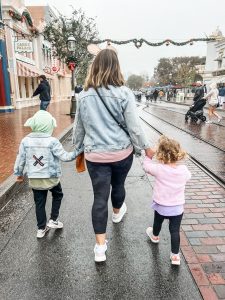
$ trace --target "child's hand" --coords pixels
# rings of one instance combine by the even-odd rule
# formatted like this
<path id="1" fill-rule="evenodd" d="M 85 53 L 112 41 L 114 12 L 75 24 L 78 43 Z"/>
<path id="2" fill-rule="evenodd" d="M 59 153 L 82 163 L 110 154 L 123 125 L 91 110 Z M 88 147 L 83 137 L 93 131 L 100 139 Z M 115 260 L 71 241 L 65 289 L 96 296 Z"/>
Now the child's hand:
<path id="1" fill-rule="evenodd" d="M 22 183 L 24 180 L 24 176 L 17 176 L 16 182 Z"/>
<path id="2" fill-rule="evenodd" d="M 145 152 L 146 156 L 150 158 L 151 160 L 154 155 L 156 151 L 156 149 L 154 148 L 147 148 L 149 149 L 145 149 Z"/>

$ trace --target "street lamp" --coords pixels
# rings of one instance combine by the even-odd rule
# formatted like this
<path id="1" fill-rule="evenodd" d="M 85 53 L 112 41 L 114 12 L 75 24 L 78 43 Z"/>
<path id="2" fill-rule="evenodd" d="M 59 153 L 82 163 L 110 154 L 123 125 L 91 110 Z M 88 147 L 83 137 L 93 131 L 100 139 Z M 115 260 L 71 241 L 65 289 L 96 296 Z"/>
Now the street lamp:
<path id="1" fill-rule="evenodd" d="M 75 62 L 70 62 L 69 65 L 69 67 L 72 73 L 71 85 L 72 89 L 71 105 L 70 108 L 70 116 L 73 117 L 75 116 L 76 110 L 76 100 L 75 95 L 74 76 L 75 66 Z M 67 48 L 71 55 L 73 55 L 75 51 L 76 40 L 75 39 L 73 36 L 69 36 L 67 40 Z"/>

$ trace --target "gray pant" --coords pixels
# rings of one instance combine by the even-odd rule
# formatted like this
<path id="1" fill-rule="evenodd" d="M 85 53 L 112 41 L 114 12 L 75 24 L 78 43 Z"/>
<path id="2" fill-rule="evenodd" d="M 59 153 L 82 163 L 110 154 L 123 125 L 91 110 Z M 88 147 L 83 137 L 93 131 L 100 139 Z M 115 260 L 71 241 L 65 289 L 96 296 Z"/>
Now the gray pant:
<path id="1" fill-rule="evenodd" d="M 40 106 L 40 110 L 46 110 L 50 102 L 51 101 L 41 101 Z"/>

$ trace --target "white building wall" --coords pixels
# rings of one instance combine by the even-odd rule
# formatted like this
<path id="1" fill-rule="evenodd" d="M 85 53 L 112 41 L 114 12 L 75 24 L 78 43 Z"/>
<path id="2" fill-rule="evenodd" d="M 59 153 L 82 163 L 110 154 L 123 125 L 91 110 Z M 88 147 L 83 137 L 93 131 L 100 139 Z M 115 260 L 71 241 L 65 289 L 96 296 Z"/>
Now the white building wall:
<path id="1" fill-rule="evenodd" d="M 215 59 L 217 56 L 217 51 L 215 45 L 216 47 L 216 42 L 212 41 L 214 42 L 208 42 L 207 45 L 206 63 L 205 67 L 205 71 L 207 72 L 211 72 L 216 70 L 217 68 L 217 61 L 216 63 Z"/>

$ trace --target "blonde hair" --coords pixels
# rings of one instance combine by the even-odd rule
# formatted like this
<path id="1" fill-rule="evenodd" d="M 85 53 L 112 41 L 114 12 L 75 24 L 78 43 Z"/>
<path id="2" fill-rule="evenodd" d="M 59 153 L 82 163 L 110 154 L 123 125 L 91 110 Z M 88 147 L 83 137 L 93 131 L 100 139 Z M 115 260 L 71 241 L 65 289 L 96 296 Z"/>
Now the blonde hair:
<path id="1" fill-rule="evenodd" d="M 212 89 L 216 89 L 217 87 L 217 83 L 213 82 L 210 84 L 210 88 Z"/>
<path id="2" fill-rule="evenodd" d="M 116 52 L 110 49 L 103 49 L 105 50 L 101 50 L 95 58 L 93 62 L 90 67 L 87 77 L 85 81 L 84 90 L 88 91 L 87 90 L 92 87 L 94 88 L 101 87 L 106 87 L 108 90 L 108 85 L 119 86 L 120 86 L 124 85 L 125 81 L 121 72 L 119 63 L 118 58 Z"/>
<path id="3" fill-rule="evenodd" d="M 183 159 L 187 156 L 187 154 L 183 149 L 182 150 L 180 145 L 176 140 L 172 139 L 171 139 L 163 135 L 164 136 L 161 136 L 159 140 L 158 145 L 156 152 L 156 156 L 157 160 L 165 164 L 174 163 L 175 163 Z"/>

